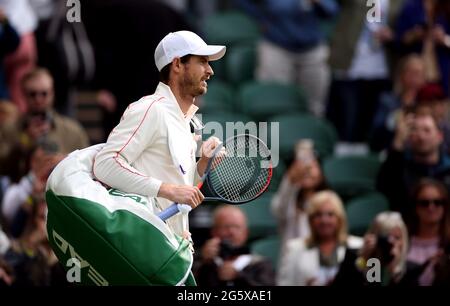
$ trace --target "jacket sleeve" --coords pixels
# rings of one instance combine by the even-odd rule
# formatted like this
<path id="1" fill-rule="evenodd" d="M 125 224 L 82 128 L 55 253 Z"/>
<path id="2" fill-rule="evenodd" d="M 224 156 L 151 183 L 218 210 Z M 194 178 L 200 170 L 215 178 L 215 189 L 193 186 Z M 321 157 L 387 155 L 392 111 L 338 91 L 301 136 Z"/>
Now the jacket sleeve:
<path id="1" fill-rule="evenodd" d="M 156 100 L 149 103 L 138 102 L 127 109 L 124 114 L 120 122 L 109 136 L 106 144 L 96 156 L 94 160 L 93 173 L 98 180 L 107 185 L 121 190 L 127 192 L 140 194 L 152 197 L 156 197 L 162 182 L 156 178 L 150 177 L 140 172 L 132 166 L 136 160 L 147 147 L 151 146 L 155 139 L 162 120 L 160 110 L 154 105 L 160 100 Z"/>

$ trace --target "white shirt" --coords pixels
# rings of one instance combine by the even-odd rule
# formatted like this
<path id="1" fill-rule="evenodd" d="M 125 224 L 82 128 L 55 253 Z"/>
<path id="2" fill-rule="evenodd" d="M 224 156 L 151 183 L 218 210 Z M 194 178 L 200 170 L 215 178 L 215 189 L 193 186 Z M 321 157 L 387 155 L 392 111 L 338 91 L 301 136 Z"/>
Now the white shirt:
<path id="1" fill-rule="evenodd" d="M 147 96 L 129 105 L 119 123 L 110 134 L 105 145 L 94 159 L 93 174 L 98 180 L 107 185 L 129 193 L 135 193 L 152 197 L 156 197 L 162 182 L 183 185 L 192 185 L 200 179 L 197 172 L 195 156 L 197 145 L 191 132 L 189 123 L 198 108 L 193 104 L 185 117 L 169 86 L 159 83 L 154 95 Z M 167 220 L 169 225 L 175 233 L 181 235 L 183 231 L 187 229 L 187 216 L 179 214 Z M 169 206 L 173 203 L 162 198 L 157 198 L 156 212 Z"/>
<path id="2" fill-rule="evenodd" d="M 378 31 L 381 27 L 386 25 L 388 16 L 389 4 L 389 0 L 380 0 L 381 14 L 381 22 L 370 22 L 366 20 L 359 38 L 357 44 L 354 56 L 353 57 L 352 63 L 348 71 L 348 77 L 351 79 L 367 79 L 371 80 L 376 79 L 384 79 L 388 77 L 388 68 L 385 53 L 382 44 L 374 37 L 374 33 Z"/>

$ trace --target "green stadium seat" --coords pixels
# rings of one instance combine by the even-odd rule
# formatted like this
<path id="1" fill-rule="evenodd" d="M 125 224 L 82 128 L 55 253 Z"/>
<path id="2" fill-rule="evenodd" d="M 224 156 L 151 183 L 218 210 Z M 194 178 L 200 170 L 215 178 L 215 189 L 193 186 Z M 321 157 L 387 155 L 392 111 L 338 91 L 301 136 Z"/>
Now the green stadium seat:
<path id="1" fill-rule="evenodd" d="M 205 125 L 205 129 L 203 131 L 203 139 L 213 135 L 213 134 L 220 139 L 232 137 L 233 127 L 236 127 L 235 123 L 240 123 L 242 130 L 240 133 L 244 133 L 256 134 L 252 132 L 244 129 L 245 125 L 250 126 L 253 122 L 252 118 L 242 114 L 237 113 L 225 112 L 215 112 L 211 113 L 199 114 L 200 119 L 202 120 Z M 258 125 L 254 123 L 254 127 L 258 128 Z M 231 129 L 231 131 L 227 132 L 227 129 Z"/>
<path id="2" fill-rule="evenodd" d="M 306 98 L 304 93 L 298 86 L 271 82 L 255 82 L 248 83 L 242 86 L 239 91 L 239 110 L 260 121 L 267 121 L 269 117 L 276 115 L 280 115 L 298 112 L 307 112 Z"/>
<path id="3" fill-rule="evenodd" d="M 347 215 L 348 225 L 349 231 L 352 235 L 363 236 L 374 219 L 377 214 L 381 212 L 389 210 L 389 206 L 388 201 L 383 194 L 377 192 L 373 192 L 365 195 L 354 198 L 347 202 L 345 207 Z"/>
<path id="4" fill-rule="evenodd" d="M 225 111 L 226 112 L 232 112 L 234 103 L 234 94 L 233 90 L 227 83 L 220 81 L 212 81 L 208 86 L 208 90 L 204 97 L 201 105 L 200 106 L 200 111 L 203 113 L 212 113 Z"/>
<path id="5" fill-rule="evenodd" d="M 273 236 L 254 241 L 251 245 L 250 248 L 252 254 L 257 254 L 265 257 L 270 260 L 275 270 L 277 269 L 279 261 L 279 256 L 281 245 L 280 240 L 278 236 Z"/>
<path id="6" fill-rule="evenodd" d="M 303 113 L 294 113 L 292 114 L 275 116 L 270 119 L 271 125 L 277 121 L 279 124 L 279 135 L 275 135 L 279 138 L 279 152 L 282 159 L 287 160 L 293 158 L 296 143 L 301 139 L 311 139 L 314 143 L 314 148 L 320 158 L 325 158 L 333 154 L 335 145 L 337 141 L 337 133 L 334 127 L 327 120 L 318 118 L 312 115 Z M 272 140 L 273 135 L 269 132 L 269 137 L 271 145 L 276 145 Z"/>
<path id="7" fill-rule="evenodd" d="M 323 168 L 325 177 L 331 188 L 340 194 L 344 199 L 368 192 L 375 191 L 376 178 L 381 164 L 377 156 L 373 155 L 368 156 L 358 156 L 336 157 L 330 157 L 324 161 Z"/>
<path id="8" fill-rule="evenodd" d="M 228 48 L 226 57 L 225 58 L 225 76 L 226 80 L 236 86 L 250 80 L 254 79 L 254 72 L 256 67 L 257 57 L 256 50 L 254 46 L 248 45 L 235 45 Z"/>
<path id="9" fill-rule="evenodd" d="M 240 205 L 240 207 L 245 214 L 248 220 L 249 234 L 249 239 L 250 241 L 267 236 L 277 234 L 277 223 L 275 217 L 272 215 L 270 206 L 273 193 L 266 192 L 257 199 L 246 204 Z"/>
<path id="10" fill-rule="evenodd" d="M 228 46 L 239 43 L 253 43 L 257 41 L 260 36 L 260 30 L 257 23 L 249 17 L 243 13 L 238 11 L 228 11 L 224 12 L 220 12 L 209 16 L 205 19 L 204 27 L 206 38 L 209 44 L 227 45 Z"/>

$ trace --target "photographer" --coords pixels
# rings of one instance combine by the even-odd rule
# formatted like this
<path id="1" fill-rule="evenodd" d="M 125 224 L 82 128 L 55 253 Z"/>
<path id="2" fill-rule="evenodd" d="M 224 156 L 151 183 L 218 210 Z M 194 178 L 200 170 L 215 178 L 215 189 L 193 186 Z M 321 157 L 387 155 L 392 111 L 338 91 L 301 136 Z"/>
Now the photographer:
<path id="1" fill-rule="evenodd" d="M 201 251 L 201 257 L 197 265 L 193 270 L 199 286 L 206 286 L 210 287 L 221 286 L 267 286 L 274 285 L 274 273 L 273 268 L 270 262 L 260 256 L 251 254 L 246 246 L 248 235 L 247 221 L 243 212 L 235 206 L 225 205 L 215 209 L 212 231 L 212 238 L 206 241 Z"/>
<path id="2" fill-rule="evenodd" d="M 420 271 L 414 267 L 407 266 L 408 236 L 406 227 L 400 214 L 396 212 L 384 212 L 377 215 L 364 238 L 364 245 L 358 253 L 352 252 L 348 252 L 332 285 L 337 286 L 397 286 L 401 285 L 408 286 L 416 286 L 418 275 Z M 378 265 L 368 264 L 370 259 L 377 259 Z M 379 271 L 372 270 L 379 268 Z"/>

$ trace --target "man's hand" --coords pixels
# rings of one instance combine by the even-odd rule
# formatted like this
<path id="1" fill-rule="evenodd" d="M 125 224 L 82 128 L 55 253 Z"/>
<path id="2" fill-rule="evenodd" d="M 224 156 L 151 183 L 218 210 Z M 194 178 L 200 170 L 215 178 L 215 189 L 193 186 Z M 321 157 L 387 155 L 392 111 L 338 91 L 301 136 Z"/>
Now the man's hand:
<path id="1" fill-rule="evenodd" d="M 172 184 L 162 183 L 157 196 L 165 198 L 177 203 L 190 205 L 193 209 L 194 208 L 203 202 L 204 196 L 196 186 L 182 185 L 176 185 Z"/>
<path id="2" fill-rule="evenodd" d="M 225 281 L 231 281 L 236 279 L 238 275 L 238 271 L 234 268 L 233 263 L 233 261 L 225 261 L 222 266 L 221 265 L 218 269 L 218 276 L 220 280 Z"/>
<path id="3" fill-rule="evenodd" d="M 412 124 L 413 124 L 414 116 L 413 114 L 408 114 L 400 113 L 398 119 L 397 123 L 396 130 L 393 142 L 393 148 L 398 151 L 403 151 L 409 138 Z"/>
<path id="4" fill-rule="evenodd" d="M 197 171 L 201 177 L 204 173 L 206 169 L 209 159 L 213 157 L 213 154 L 218 145 L 222 143 L 221 142 L 217 137 L 211 137 L 203 143 L 201 149 L 201 157 L 197 165 Z M 223 151 L 226 148 L 222 148 Z"/>
<path id="5" fill-rule="evenodd" d="M 207 241 L 202 248 L 201 255 L 202 253 L 202 260 L 205 261 L 211 261 L 216 257 L 218 256 L 220 249 L 220 238 L 215 237 L 217 238 L 212 238 Z"/>

